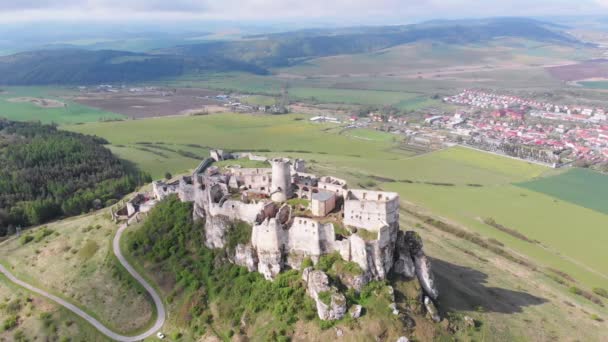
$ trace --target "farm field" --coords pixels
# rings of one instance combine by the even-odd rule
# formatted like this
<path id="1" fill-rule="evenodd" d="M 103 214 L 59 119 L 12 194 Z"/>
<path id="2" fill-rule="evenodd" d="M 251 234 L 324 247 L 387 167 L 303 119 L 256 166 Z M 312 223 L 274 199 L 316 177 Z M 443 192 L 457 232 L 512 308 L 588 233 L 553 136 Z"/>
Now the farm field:
<path id="1" fill-rule="evenodd" d="M 150 173 L 153 178 L 162 178 L 168 172 L 175 174 L 184 173 L 193 168 L 200 162 L 200 158 L 187 157 L 178 153 L 170 151 L 162 150 L 148 146 L 134 143 L 135 144 L 117 146 L 113 145 L 107 147 L 120 158 L 136 164 L 140 169 L 145 170 Z M 187 150 L 196 155 L 204 156 L 208 156 L 208 150 L 203 148 L 193 148 L 180 145 L 169 145 L 165 147 L 173 149 Z"/>
<path id="2" fill-rule="evenodd" d="M 224 111 L 222 103 L 213 98 L 218 92 L 202 89 L 178 88 L 176 89 L 163 89 L 133 93 L 125 90 L 115 93 L 83 92 L 70 97 L 71 100 L 85 106 L 89 106 L 114 113 L 120 113 L 134 119 L 142 118 L 189 114 L 200 112 L 204 110 L 209 111 Z"/>
<path id="3" fill-rule="evenodd" d="M 248 95 L 241 98 L 242 102 L 252 105 L 265 106 L 271 106 L 275 104 L 277 100 L 277 98 L 276 97 L 261 95 Z"/>
<path id="4" fill-rule="evenodd" d="M 106 111 L 97 109 L 66 100 L 61 95 L 65 92 L 53 88 L 37 87 L 12 87 L 3 89 L 0 93 L 0 116 L 11 120 L 28 121 L 40 121 L 44 123 L 71 124 L 103 120 L 122 119 L 126 116 Z M 51 104 L 59 103 L 59 106 L 54 105 L 44 106 L 34 103 L 41 99 L 48 99 Z"/>
<path id="5" fill-rule="evenodd" d="M 65 126 L 66 129 L 89 134 L 99 134 L 109 139 L 113 145 L 126 145 L 138 142 L 159 142 L 171 144 L 198 144 L 203 146 L 237 150 L 262 150 L 298 153 L 314 153 L 341 156 L 374 154 L 378 158 L 395 159 L 395 155 L 387 151 L 393 145 L 386 142 L 374 142 L 360 141 L 325 131 L 335 126 L 310 123 L 307 116 L 293 114 L 281 116 L 238 114 L 216 114 L 203 116 L 161 118 L 120 122 L 93 123 L 81 125 Z"/>
<path id="6" fill-rule="evenodd" d="M 558 175 L 552 176 L 517 184 L 518 186 L 551 196 L 561 200 L 600 212 L 608 215 L 608 184 L 608 176 L 590 170 L 582 169 L 572 169 Z"/>
<path id="7" fill-rule="evenodd" d="M 504 68 L 517 66 L 521 67 L 560 63 L 588 58 L 593 55 L 592 49 L 579 49 L 516 38 L 503 38 L 480 44 L 454 45 L 437 42 L 420 42 L 402 45 L 371 53 L 325 57 L 314 59 L 292 67 L 280 69 L 282 73 L 306 76 L 348 75 L 353 76 L 359 76 L 363 74 L 385 74 L 417 76 L 439 71 L 464 71 L 468 68 L 487 66 L 491 65 L 497 68 Z"/>
<path id="8" fill-rule="evenodd" d="M 74 303 L 107 326 L 116 331 L 128 334 L 138 332 L 148 326 L 154 315 L 154 308 L 142 289 L 119 264 L 111 250 L 111 241 L 117 226 L 107 218 L 107 211 L 103 210 L 93 214 L 64 220 L 24 231 L 21 237 L 8 240 L 0 245 L 0 259 L 4 266 L 22 280 L 52 293 Z"/>
<path id="9" fill-rule="evenodd" d="M 398 191 L 404 200 L 457 223 L 486 237 L 492 237 L 541 265 L 554 267 L 570 274 L 588 288 L 595 286 L 608 287 L 605 250 L 599 243 L 608 231 L 600 227 L 608 226 L 608 216 L 556 198 L 512 185 L 545 176 L 554 175 L 555 171 L 538 165 L 462 148 L 452 148 L 418 156 L 400 150 L 392 139 L 384 139 L 384 133 L 364 130 L 362 134 L 383 138 L 375 140 L 365 140 L 342 134 L 332 125 L 311 124 L 298 115 L 270 116 L 228 114 L 197 117 L 181 117 L 121 122 L 95 123 L 65 127 L 79 132 L 100 135 L 114 144 L 134 145 L 136 141 L 161 141 L 172 144 L 197 144 L 235 150 L 257 150 L 262 153 L 302 158 L 309 161 L 318 173 L 335 174 L 356 182 L 376 184 L 384 189 Z M 515 238 L 483 223 L 482 219 L 491 217 L 497 222 L 541 242 L 532 244 Z M 195 167 L 198 160 L 174 162 L 170 156 L 163 161 L 173 174 Z M 158 177 L 161 170 L 149 169 L 153 163 L 144 163 L 139 155 L 132 160 Z"/>
<path id="10" fill-rule="evenodd" d="M 399 139 L 396 135 L 388 133 L 375 130 L 359 128 L 354 129 L 350 129 L 344 132 L 345 135 L 356 138 L 364 140 L 375 141 L 391 141 L 395 142 Z"/>
<path id="11" fill-rule="evenodd" d="M 395 142 L 399 142 L 399 136 L 368 130 L 356 131 L 375 136 L 376 140 L 366 140 L 339 134 L 332 126 L 310 123 L 306 117 L 298 115 L 270 116 L 239 114 L 218 114 L 208 116 L 163 118 L 118 122 L 92 123 L 65 127 L 66 129 L 88 134 L 97 134 L 109 140 L 112 144 L 111 148 L 124 158 L 132 160 L 141 166 L 162 162 L 172 165 L 175 156 L 167 152 L 166 158 L 145 154 L 136 160 L 138 151 L 133 147 L 139 142 L 155 142 L 182 145 L 190 144 L 236 150 L 257 150 L 263 152 L 276 152 L 337 165 L 345 172 L 354 172 L 380 175 L 396 180 L 408 180 L 438 182 L 500 184 L 526 180 L 541 175 L 547 169 L 537 165 L 515 161 L 460 148 L 409 159 L 413 153 L 395 148 Z M 166 170 L 174 173 L 197 166 L 198 160 L 178 160 L 173 169 Z M 200 154 L 206 153 L 201 149 Z"/>
<path id="12" fill-rule="evenodd" d="M 476 187 L 458 186 L 450 187 L 419 184 L 385 183 L 380 186 L 384 189 L 399 192 L 404 200 L 415 204 L 428 210 L 433 213 L 449 219 L 485 237 L 493 238 L 540 264 L 554 268 L 569 274 L 579 282 L 590 287 L 608 287 L 608 266 L 604 261 L 606 257 L 606 250 L 602 247 L 608 236 L 608 232 L 605 228 L 608 224 L 608 215 L 603 214 L 532 191 L 509 185 Z M 484 223 L 485 218 L 490 218 L 507 227 L 515 230 L 532 240 L 537 240 L 541 243 L 525 242 Z"/>
<path id="13" fill-rule="evenodd" d="M 576 83 L 586 88 L 595 89 L 608 89 L 608 81 L 580 81 Z"/>
<path id="14" fill-rule="evenodd" d="M 284 78 L 280 76 L 259 76 L 237 73 L 226 73 L 224 74 L 196 75 L 188 75 L 176 79 L 149 83 L 153 85 L 172 87 L 185 87 L 214 89 L 220 91 L 234 91 L 246 93 L 277 96 L 281 93 L 282 86 L 289 85 L 289 98 L 293 100 L 319 102 L 323 103 L 371 105 L 379 106 L 392 105 L 405 110 L 415 110 L 427 107 L 447 107 L 442 102 L 431 98 L 430 94 L 436 94 L 432 91 L 443 87 L 437 83 L 435 88 L 429 86 L 428 92 L 421 92 L 418 86 L 409 85 L 413 80 L 400 80 L 396 82 L 387 78 L 354 77 L 322 78 Z M 253 104 L 263 105 L 274 104 L 268 97 L 253 97 Z M 385 86 L 385 81 L 392 84 Z M 248 102 L 245 98 L 244 102 Z"/>
<path id="15" fill-rule="evenodd" d="M 325 88 L 294 87 L 289 90 L 290 97 L 301 100 L 310 100 L 314 102 L 321 102 L 368 105 L 392 105 L 403 109 L 407 109 L 411 110 L 434 105 L 440 105 L 440 101 L 434 101 L 418 94 L 393 91 L 375 90 L 343 89 Z"/>

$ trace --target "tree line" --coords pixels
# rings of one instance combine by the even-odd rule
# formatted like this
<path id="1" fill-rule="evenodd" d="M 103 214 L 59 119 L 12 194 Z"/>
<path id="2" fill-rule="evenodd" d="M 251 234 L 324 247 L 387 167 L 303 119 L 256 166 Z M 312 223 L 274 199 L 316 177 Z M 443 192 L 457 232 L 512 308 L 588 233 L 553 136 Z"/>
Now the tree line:
<path id="1" fill-rule="evenodd" d="M 19 227 L 41 224 L 60 217 L 77 215 L 112 204 L 138 186 L 152 180 L 150 176 L 128 167 L 103 146 L 109 142 L 101 138 L 59 130 L 56 126 L 27 122 L 17 122 L 0 119 L 0 236 L 11 234 Z"/>

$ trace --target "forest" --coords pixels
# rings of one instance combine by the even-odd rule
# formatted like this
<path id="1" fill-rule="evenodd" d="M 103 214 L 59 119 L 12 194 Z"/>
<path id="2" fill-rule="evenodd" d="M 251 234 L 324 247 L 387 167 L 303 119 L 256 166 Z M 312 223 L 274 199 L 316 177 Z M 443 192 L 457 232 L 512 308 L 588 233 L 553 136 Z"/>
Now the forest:
<path id="1" fill-rule="evenodd" d="M 43 125 L 39 123 L 16 122 L 0 119 L 0 237 L 14 233 L 17 227 L 25 227 L 44 223 L 54 219 L 81 214 L 110 205 L 139 186 L 151 180 L 150 176 L 127 165 L 112 154 L 104 145 L 108 142 L 98 137 L 63 131 L 52 125 Z"/>

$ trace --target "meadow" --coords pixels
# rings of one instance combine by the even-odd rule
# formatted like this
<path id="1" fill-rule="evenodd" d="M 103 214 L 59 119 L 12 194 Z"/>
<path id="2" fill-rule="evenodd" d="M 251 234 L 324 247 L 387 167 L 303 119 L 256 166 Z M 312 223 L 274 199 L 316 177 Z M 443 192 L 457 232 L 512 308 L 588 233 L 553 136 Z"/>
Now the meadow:
<path id="1" fill-rule="evenodd" d="M 289 99 L 293 101 L 301 101 L 317 103 L 328 103 L 348 105 L 362 105 L 381 106 L 392 105 L 403 110 L 416 110 L 428 107 L 446 107 L 440 100 L 430 98 L 436 93 L 432 91 L 445 87 L 434 83 L 434 88 L 429 86 L 427 91 L 420 91 L 420 86 L 411 86 L 412 80 L 393 80 L 383 77 L 362 77 L 312 78 L 284 78 L 280 76 L 261 76 L 239 73 L 224 73 L 220 74 L 187 75 L 174 79 L 149 83 L 155 85 L 173 87 L 198 87 L 219 90 L 228 92 L 232 91 L 261 95 L 252 97 L 251 102 L 244 98 L 243 102 L 260 105 L 274 104 L 274 100 L 267 96 L 279 96 L 283 86 L 288 85 Z"/>
<path id="2" fill-rule="evenodd" d="M 608 232 L 605 228 L 608 223 L 608 216 L 567 202 L 560 201 L 552 197 L 510 185 L 490 185 L 482 187 L 455 186 L 450 187 L 421 184 L 388 183 L 380 185 L 384 189 L 399 192 L 404 200 L 450 220 L 487 238 L 493 238 L 538 264 L 565 272 L 581 283 L 585 284 L 589 287 L 608 287 L 608 265 L 604 262 L 607 252 L 603 246 L 608 236 Z M 484 223 L 486 218 L 491 218 L 502 225 L 513 229 L 538 243 L 524 241 Z"/>
<path id="3" fill-rule="evenodd" d="M 20 279 L 74 303 L 107 326 L 117 331 L 129 334 L 141 331 L 148 326 L 154 315 L 154 308 L 142 289 L 120 265 L 111 250 L 111 241 L 117 226 L 110 220 L 105 210 L 91 214 L 60 221 L 24 231 L 21 237 L 15 237 L 0 244 L 0 259 L 3 265 L 13 272 Z"/>
<path id="4" fill-rule="evenodd" d="M 600 173 L 585 169 L 580 169 L 576 168 L 554 176 L 537 179 L 527 182 L 517 184 L 518 186 L 544 194 L 568 202 L 606 214 L 608 214 L 608 183 L 608 176 Z"/>
<path id="5" fill-rule="evenodd" d="M 190 117 L 160 118 L 155 119 L 118 122 L 95 123 L 71 126 L 66 126 L 67 129 L 89 134 L 96 134 L 112 141 L 112 149 L 121 157 L 130 160 L 157 177 L 166 171 L 177 173 L 196 167 L 200 160 L 189 158 L 181 158 L 175 159 L 176 155 L 165 151 L 161 151 L 166 157 L 137 149 L 137 142 L 158 142 L 171 145 L 195 145 L 236 150 L 256 150 L 279 151 L 293 154 L 297 153 L 327 155 L 358 158 L 362 155 L 374 154 L 386 158 L 394 158 L 394 155 L 386 151 L 392 147 L 388 142 L 371 142 L 351 139 L 323 130 L 331 127 L 310 123 L 308 117 L 299 115 L 273 116 L 265 116 L 241 114 L 227 114 Z M 202 154 L 206 155 L 206 151 L 199 148 Z"/>
<path id="6" fill-rule="evenodd" d="M 26 121 L 39 121 L 44 123 L 73 124 L 87 122 L 93 122 L 101 120 L 107 120 L 122 119 L 126 116 L 89 107 L 70 101 L 65 100 L 62 96 L 66 91 L 60 89 L 48 87 L 11 87 L 2 89 L 0 93 L 0 116 L 11 120 Z M 42 107 L 30 102 L 13 102 L 9 100 L 22 97 L 41 98 L 56 100 L 66 104 L 66 107 Z"/>
<path id="7" fill-rule="evenodd" d="M 576 83 L 586 88 L 595 89 L 600 89 L 600 90 L 604 89 L 608 89 L 608 81 L 580 81 Z"/>
<path id="8" fill-rule="evenodd" d="M 415 74 L 419 71 L 429 70 L 462 68 L 467 66 L 484 65 L 504 66 L 509 65 L 535 65 L 555 63 L 566 60 L 581 60 L 589 58 L 593 55 L 593 49 L 581 49 L 516 38 L 500 38 L 478 44 L 455 45 L 438 42 L 419 42 L 401 45 L 376 52 L 318 58 L 289 68 L 281 69 L 282 72 L 293 73 L 306 76 L 375 73 Z"/>
<path id="9" fill-rule="evenodd" d="M 197 144 L 235 150 L 257 150 L 267 154 L 302 158 L 308 160 L 316 172 L 342 176 L 356 183 L 372 185 L 400 192 L 403 200 L 452 221 L 486 237 L 496 239 L 539 264 L 556 268 L 569 274 L 590 288 L 594 286 L 608 287 L 608 270 L 605 263 L 605 251 L 600 243 L 608 233 L 604 228 L 608 223 L 608 215 L 553 197 L 512 185 L 555 174 L 552 170 L 538 165 L 462 148 L 452 148 L 417 156 L 399 149 L 400 138 L 385 133 L 365 130 L 357 130 L 340 134 L 335 125 L 312 124 L 299 115 L 273 116 L 259 116 L 239 114 L 223 114 L 198 117 L 165 118 L 122 122 L 94 123 L 65 127 L 79 132 L 99 135 L 109 140 L 113 145 L 122 144 L 131 146 L 138 141 L 160 141 L 173 144 Z M 173 163 L 171 155 L 164 159 L 167 170 L 157 170 L 134 150 L 130 156 L 123 155 L 158 177 L 168 170 L 175 174 L 196 166 L 197 160 Z M 484 223 L 484 218 L 492 218 L 497 222 L 541 242 L 532 244 L 515 238 Z M 598 196 L 604 195 L 596 188 L 594 193 Z"/>
<path id="10" fill-rule="evenodd" d="M 6 341 L 33 341 L 41 338 L 58 341 L 72 341 L 111 342 L 106 337 L 102 335 L 94 328 L 82 319 L 66 309 L 38 295 L 32 293 L 12 283 L 3 276 L 0 276 L 0 296 L 2 300 L 0 312 L 0 322 L 2 322 L 2 328 L 0 332 L 0 339 Z"/>

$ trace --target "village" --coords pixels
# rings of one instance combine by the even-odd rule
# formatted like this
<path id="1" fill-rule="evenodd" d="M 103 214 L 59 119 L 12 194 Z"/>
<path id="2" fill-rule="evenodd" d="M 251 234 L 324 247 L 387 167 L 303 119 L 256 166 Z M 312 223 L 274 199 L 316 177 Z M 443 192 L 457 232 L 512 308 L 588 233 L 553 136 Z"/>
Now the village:
<path id="1" fill-rule="evenodd" d="M 472 90 L 466 90 L 459 94 L 443 98 L 443 103 L 455 105 L 459 108 L 451 113 L 436 111 L 430 111 L 418 120 L 412 120 L 408 116 L 386 115 L 371 113 L 366 117 L 351 116 L 346 119 L 349 123 L 347 128 L 373 128 L 405 137 L 405 143 L 435 149 L 456 144 L 501 154 L 558 168 L 575 163 L 579 166 L 605 166 L 608 162 L 608 122 L 606 112 L 603 108 L 561 105 L 491 92 Z M 317 117 L 310 120 L 333 122 L 333 118 Z"/>

